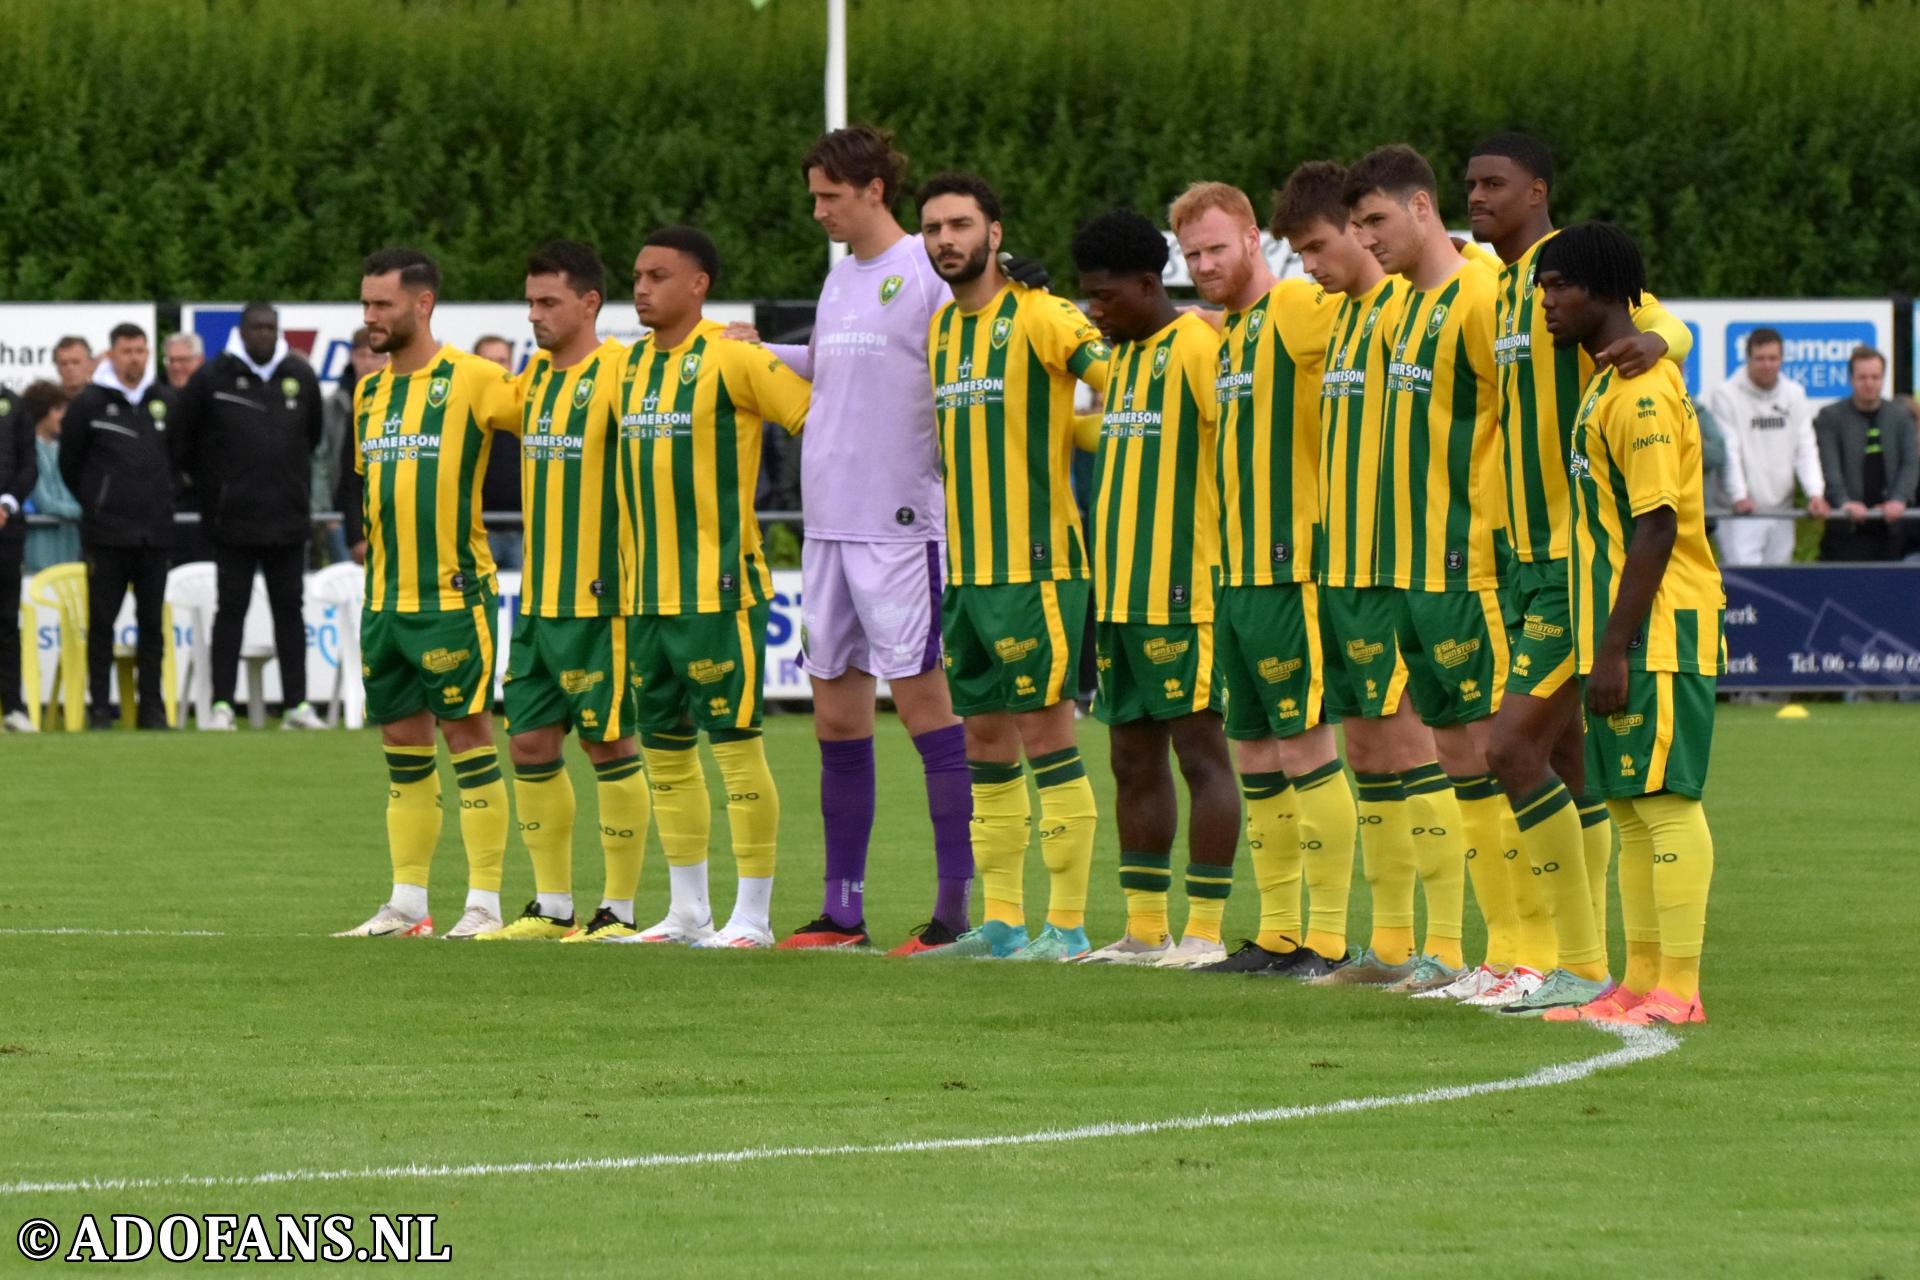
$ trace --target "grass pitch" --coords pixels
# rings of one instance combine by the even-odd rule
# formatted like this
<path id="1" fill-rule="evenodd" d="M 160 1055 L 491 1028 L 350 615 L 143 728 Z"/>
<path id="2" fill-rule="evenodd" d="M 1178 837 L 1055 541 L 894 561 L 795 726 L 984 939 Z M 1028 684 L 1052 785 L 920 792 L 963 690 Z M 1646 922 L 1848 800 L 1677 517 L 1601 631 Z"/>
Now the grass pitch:
<path id="1" fill-rule="evenodd" d="M 322 935 L 362 920 L 386 892 L 382 765 L 373 734 L 102 735 L 0 740 L 6 834 L 0 868 L 0 1187 L 0 1273 L 23 1269 L 14 1232 L 34 1216 L 71 1231 L 82 1213 L 433 1213 L 458 1275 L 521 1275 L 639 1264 L 658 1274 L 1161 1274 L 1754 1275 L 1898 1276 L 1918 1271 L 1913 1085 L 1915 977 L 1900 961 L 1913 932 L 1911 760 L 1920 722 L 1902 705 L 1817 706 L 1810 722 L 1775 722 L 1764 708 L 1722 708 L 1708 806 L 1718 850 L 1705 985 L 1711 1025 L 1686 1034 L 1677 1052 L 1572 1083 L 1420 1105 L 1200 1130 L 973 1150 L 825 1155 L 609 1170 L 24 1192 L 16 1184 L 527 1162 L 959 1138 L 1371 1098 L 1510 1077 L 1614 1048 L 1610 1035 L 1351 991 L 1170 973 L 637 948 L 334 941 Z M 933 874 L 918 762 L 896 724 L 885 724 L 868 923 L 887 945 L 924 917 Z M 814 749 L 806 719 L 781 718 L 767 736 L 785 807 L 777 930 L 816 915 L 821 858 Z M 1107 941 L 1123 923 L 1110 826 L 1101 838 L 1090 933 Z M 458 918 L 464 866 L 452 817 L 436 865 L 435 922 Z M 580 899 L 590 907 L 599 887 L 598 848 L 583 822 L 575 861 Z M 664 861 L 653 848 L 642 884 L 643 920 L 665 909 Z M 1257 900 L 1244 858 L 1228 932 L 1250 931 Z M 1097 726 L 1081 736 L 1105 813 L 1113 799 Z M 507 911 L 532 894 L 518 841 L 508 852 Z M 732 900 L 725 852 L 714 860 L 716 914 Z M 591 818 L 592 778 L 570 747 L 583 816 Z M 1046 892 L 1036 856 L 1028 903 L 1037 913 Z M 1364 934 L 1366 891 L 1357 882 L 1355 936 Z"/>

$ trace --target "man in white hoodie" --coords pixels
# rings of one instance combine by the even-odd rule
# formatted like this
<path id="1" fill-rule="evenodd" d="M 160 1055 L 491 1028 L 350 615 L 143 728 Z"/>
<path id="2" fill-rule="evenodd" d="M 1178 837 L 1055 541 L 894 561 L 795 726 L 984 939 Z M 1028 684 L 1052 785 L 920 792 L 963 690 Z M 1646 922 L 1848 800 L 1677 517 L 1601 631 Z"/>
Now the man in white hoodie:
<path id="1" fill-rule="evenodd" d="M 1796 477 L 1806 497 L 1807 514 L 1823 519 L 1829 512 L 1811 407 L 1801 384 L 1782 375 L 1783 341 L 1778 331 L 1765 327 L 1753 330 L 1747 338 L 1745 365 L 1705 397 L 1705 407 L 1725 436 L 1726 460 L 1723 472 L 1724 493 L 1736 516 L 1719 522 L 1718 542 L 1723 564 L 1730 566 L 1790 563 L 1795 541 L 1795 522 L 1778 514 L 1792 512 Z"/>

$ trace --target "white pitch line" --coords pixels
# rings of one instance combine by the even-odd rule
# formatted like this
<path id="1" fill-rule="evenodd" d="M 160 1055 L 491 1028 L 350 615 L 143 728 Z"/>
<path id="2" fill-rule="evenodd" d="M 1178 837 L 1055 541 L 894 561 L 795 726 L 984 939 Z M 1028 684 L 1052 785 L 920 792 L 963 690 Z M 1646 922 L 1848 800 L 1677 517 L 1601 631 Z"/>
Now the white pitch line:
<path id="1" fill-rule="evenodd" d="M 1569 1084 L 1606 1070 L 1656 1058 L 1679 1047 L 1679 1038 L 1657 1028 L 1597 1026 L 1620 1036 L 1622 1045 L 1606 1053 L 1497 1080 L 1329 1102 L 1139 1122 L 1114 1122 L 1013 1134 L 882 1143 L 747 1148 L 704 1152 L 647 1154 L 562 1161 L 422 1165 L 416 1164 L 337 1170 L 293 1170 L 244 1175 L 137 1178 L 90 1178 L 62 1181 L 0 1183 L 0 1196 L 98 1191 L 159 1190 L 182 1188 L 233 1188 L 365 1180 L 432 1179 L 611 1171 L 704 1165 L 730 1165 L 780 1159 L 919 1153 L 1045 1145 L 1173 1132 L 1219 1129 L 1461 1100 L 1512 1091 Z"/>
<path id="2" fill-rule="evenodd" d="M 46 928 L 0 928 L 0 935 L 33 936 L 147 937 L 215 938 L 228 936 L 220 931 L 186 930 L 127 929 L 101 929 L 70 927 L 50 927 Z"/>

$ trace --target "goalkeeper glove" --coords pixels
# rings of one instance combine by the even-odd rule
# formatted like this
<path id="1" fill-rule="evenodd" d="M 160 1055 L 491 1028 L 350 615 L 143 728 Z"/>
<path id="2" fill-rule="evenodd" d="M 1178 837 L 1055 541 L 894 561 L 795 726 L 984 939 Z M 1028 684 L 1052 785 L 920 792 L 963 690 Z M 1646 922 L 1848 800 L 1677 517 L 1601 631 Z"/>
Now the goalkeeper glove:
<path id="1" fill-rule="evenodd" d="M 1050 274 L 1044 263 L 1037 259 L 1017 256 L 1004 251 L 999 254 L 998 260 L 1001 270 L 1007 277 L 1024 286 L 1035 289 L 1045 289 L 1050 282 Z"/>

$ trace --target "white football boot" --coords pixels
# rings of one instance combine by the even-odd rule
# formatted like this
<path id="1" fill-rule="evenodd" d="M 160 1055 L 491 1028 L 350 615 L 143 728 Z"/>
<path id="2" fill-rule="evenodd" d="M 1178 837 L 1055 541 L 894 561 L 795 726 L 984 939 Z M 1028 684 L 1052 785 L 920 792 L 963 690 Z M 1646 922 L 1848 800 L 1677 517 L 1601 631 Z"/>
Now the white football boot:
<path id="1" fill-rule="evenodd" d="M 434 933 L 431 916 L 413 917 L 400 912 L 390 904 L 383 904 L 373 916 L 355 928 L 335 933 L 333 937 L 429 937 Z"/>
<path id="2" fill-rule="evenodd" d="M 505 926 L 498 912 L 481 905 L 468 905 L 456 925 L 443 936 L 445 940 L 470 940 L 480 934 L 495 931 Z"/>
<path id="3" fill-rule="evenodd" d="M 1218 962 L 1227 958 L 1223 943 L 1188 935 L 1154 962 L 1154 967 L 1173 969 L 1190 969 Z"/>
<path id="4" fill-rule="evenodd" d="M 655 924 L 628 936 L 608 939 L 610 943 L 627 944 L 661 944 L 696 945 L 714 936 L 715 930 L 710 918 L 699 925 L 689 925 L 670 911 L 667 916 Z"/>
<path id="5" fill-rule="evenodd" d="M 1074 962 L 1082 964 L 1114 964 L 1148 966 L 1156 964 L 1173 950 L 1173 942 L 1170 936 L 1157 945 L 1150 945 L 1128 934 L 1113 943 L 1084 955 Z"/>
<path id="6" fill-rule="evenodd" d="M 774 939 L 770 929 L 748 922 L 732 919 L 717 932 L 706 938 L 691 944 L 696 949 L 764 949 L 773 947 Z"/>

